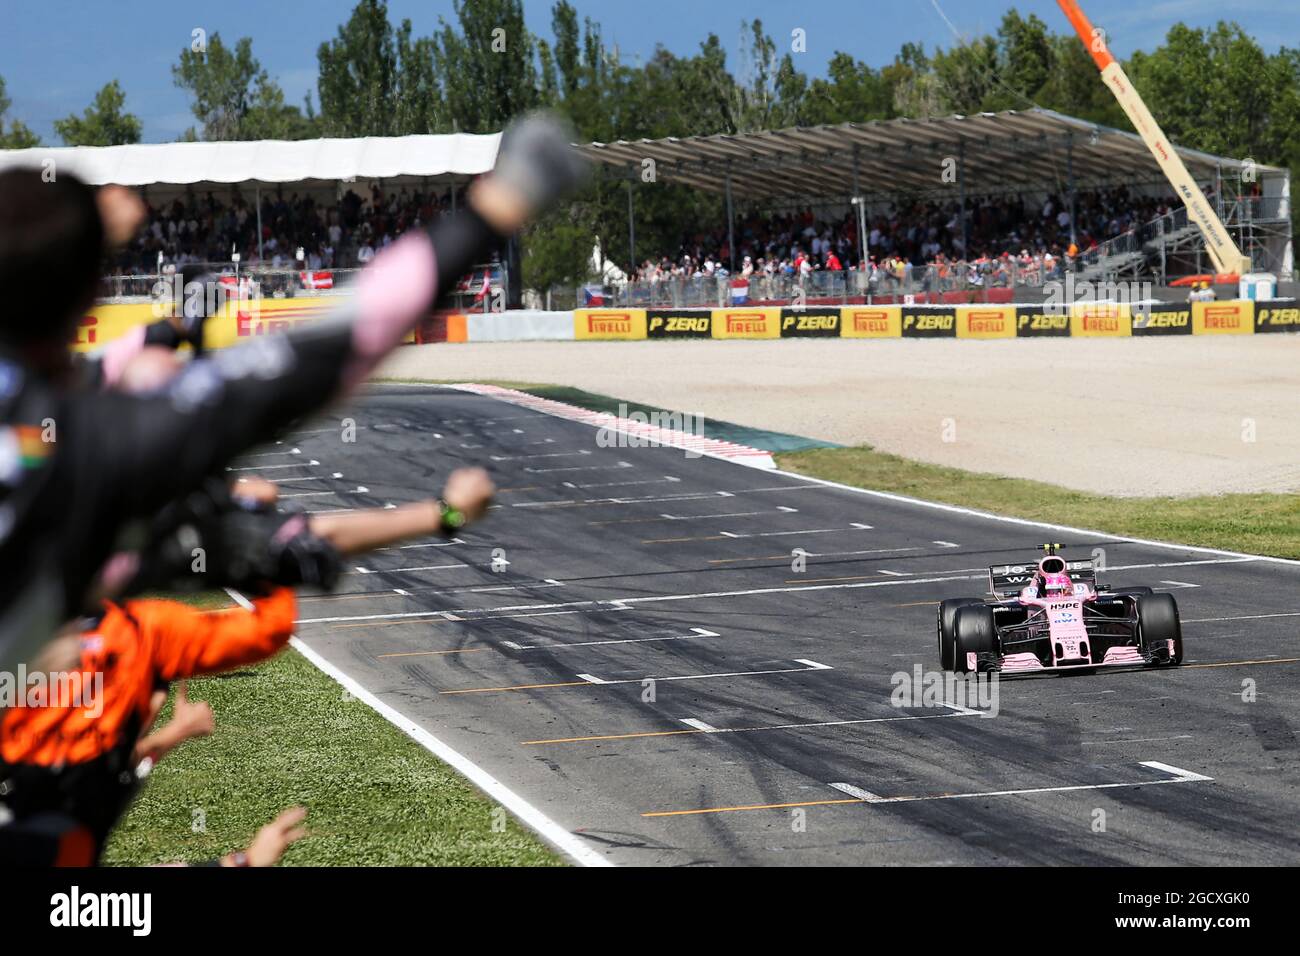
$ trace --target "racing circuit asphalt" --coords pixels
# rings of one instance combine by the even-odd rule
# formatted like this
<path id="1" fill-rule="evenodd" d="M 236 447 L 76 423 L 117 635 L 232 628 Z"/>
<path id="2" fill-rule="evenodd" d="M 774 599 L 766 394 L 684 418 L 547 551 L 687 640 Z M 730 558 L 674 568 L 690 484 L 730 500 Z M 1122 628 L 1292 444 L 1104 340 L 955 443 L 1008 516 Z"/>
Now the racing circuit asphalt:
<path id="1" fill-rule="evenodd" d="M 449 543 L 432 538 L 359 559 L 334 596 L 303 596 L 299 639 L 386 703 L 474 761 L 610 861 L 621 864 L 1296 864 L 1300 796 L 1295 729 L 1300 718 L 1300 565 L 1119 541 L 889 499 L 662 447 L 598 447 L 594 428 L 474 394 L 433 387 L 382 386 L 236 465 L 257 469 L 310 512 L 380 505 L 435 495 L 450 468 L 485 463 L 501 489 L 490 517 Z M 1048 539 L 1063 542 L 1070 557 L 1104 548 L 1108 583 L 1149 585 L 1175 593 L 1184 621 L 1186 661 L 1182 668 L 1002 679 L 996 718 L 949 706 L 892 706 L 893 674 L 938 671 L 933 603 L 944 597 L 983 594 L 988 564 L 1029 559 Z M 356 442 L 341 442 L 339 420 L 356 420 Z M 791 570 L 794 548 L 809 552 L 805 570 Z"/>

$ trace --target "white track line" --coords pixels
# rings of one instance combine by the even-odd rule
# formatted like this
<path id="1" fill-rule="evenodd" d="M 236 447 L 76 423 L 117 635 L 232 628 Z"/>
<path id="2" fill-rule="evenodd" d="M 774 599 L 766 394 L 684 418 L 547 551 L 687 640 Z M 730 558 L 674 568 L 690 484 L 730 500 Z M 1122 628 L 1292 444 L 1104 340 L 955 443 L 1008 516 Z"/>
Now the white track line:
<path id="1" fill-rule="evenodd" d="M 875 794 L 850 784 L 841 782 L 829 784 L 832 788 L 864 802 L 879 802 L 883 799 Z"/>
<path id="2" fill-rule="evenodd" d="M 282 499 L 304 497 L 311 497 L 363 493 L 368 493 L 369 489 L 364 486 L 358 486 L 352 489 L 346 489 L 338 491 L 304 492 L 300 492 L 284 494 L 279 494 L 278 497 Z"/>
<path id="3" fill-rule="evenodd" d="M 581 471 L 594 471 L 621 470 L 633 467 L 630 463 L 621 461 L 617 464 L 608 466 L 599 465 L 595 466 L 578 466 L 555 468 L 540 468 L 525 467 L 523 471 L 533 474 L 563 473 Z"/>
<path id="4" fill-rule="evenodd" d="M 313 481 L 339 479 L 345 477 L 339 472 L 335 472 L 330 475 L 312 476 L 306 476 L 290 478 L 276 479 L 272 480 L 272 483 L 279 484 L 294 482 Z"/>
<path id="5" fill-rule="evenodd" d="M 289 455 L 301 455 L 301 449 L 295 447 L 287 451 L 278 451 L 258 453 L 253 453 L 241 455 L 234 459 L 236 461 L 267 457 L 273 457 Z"/>
<path id="6" fill-rule="evenodd" d="M 831 666 L 808 660 L 796 659 L 795 663 L 806 665 L 799 668 L 770 669 L 741 672 L 733 672 L 670 676 L 665 677 L 653 676 L 635 678 L 607 680 L 596 677 L 590 674 L 581 674 L 575 675 L 580 679 L 597 685 L 640 684 L 646 681 L 664 682 L 709 679 L 791 673 L 799 673 L 833 669 Z"/>
<path id="7" fill-rule="evenodd" d="M 736 533 L 723 531 L 717 532 L 727 538 L 740 539 L 805 535 L 873 530 L 872 526 L 855 522 L 846 527 L 788 531 L 775 531 L 756 533 Z"/>
<path id="8" fill-rule="evenodd" d="M 664 483 L 677 483 L 682 479 L 671 476 L 664 476 L 663 478 L 620 482 L 613 482 L 590 484 L 576 484 L 564 481 L 564 485 L 578 489 L 586 489 L 606 487 L 629 486 Z"/>
<path id="9" fill-rule="evenodd" d="M 1156 785 L 1210 781 L 1214 778 L 1194 773 L 1154 761 L 1144 761 L 1140 765 L 1173 775 L 1169 778 L 1131 782 L 1032 788 L 925 795 L 908 795 L 889 797 L 881 797 L 845 783 L 833 783 L 828 786 L 856 797 L 855 790 L 865 795 L 857 798 L 866 803 L 900 803 L 1015 795 L 1022 795 L 1138 787 Z"/>
<path id="10" fill-rule="evenodd" d="M 804 487 L 820 490 L 814 485 L 806 486 L 780 486 L 732 491 L 718 491 L 659 496 L 590 498 L 591 499 L 566 499 L 538 502 L 527 502 L 513 503 L 511 507 L 525 508 L 548 507 L 569 507 L 596 504 L 631 505 L 644 503 L 712 499 L 719 497 L 734 497 L 741 494 L 799 490 Z"/>
<path id="11" fill-rule="evenodd" d="M 464 540 L 454 536 L 451 540 L 429 543 L 413 544 L 380 548 L 374 549 L 376 551 L 388 551 L 447 547 L 465 544 Z"/>
<path id="12" fill-rule="evenodd" d="M 692 634 L 633 639 L 615 639 L 569 643 L 555 643 L 539 645 L 522 645 L 509 641 L 501 642 L 506 646 L 516 650 L 551 650 L 581 647 L 613 645 L 686 640 L 701 637 L 719 637 L 718 633 L 702 628 L 691 628 Z"/>
<path id="13" fill-rule="evenodd" d="M 700 521 L 720 518 L 737 517 L 766 516 L 779 513 L 797 513 L 797 509 L 784 506 L 779 506 L 775 509 L 756 511 L 698 515 L 674 515 L 665 513 L 660 515 L 662 519 L 675 521 L 696 520 Z"/>
<path id="14" fill-rule="evenodd" d="M 461 563 L 454 563 L 450 564 L 381 569 L 369 569 L 359 566 L 355 568 L 356 572 L 362 574 L 380 574 L 414 572 L 441 570 L 455 570 L 472 568 L 472 565 Z"/>
<path id="15" fill-rule="evenodd" d="M 224 471 L 231 472 L 256 471 L 304 467 L 318 466 L 322 463 L 314 458 L 308 461 L 288 464 L 258 466 L 236 467 L 226 467 Z"/>
<path id="16" fill-rule="evenodd" d="M 1197 619 L 1183 619 L 1181 623 L 1195 623 L 1266 619 L 1271 618 L 1293 617 L 1300 616 L 1300 612 L 1280 612 L 1278 613 L 1271 613 L 1251 615 L 1217 617 Z"/>
<path id="17" fill-rule="evenodd" d="M 489 456 L 489 460 L 496 462 L 523 460 L 544 459 L 568 457 L 585 456 L 593 454 L 591 450 L 581 450 L 575 452 L 561 453 L 525 454 L 526 455 L 505 456 L 493 455 Z"/>
<path id="18" fill-rule="evenodd" d="M 693 728 L 709 734 L 718 732 L 716 728 L 701 720 L 694 718 L 683 718 L 680 722 Z"/>
<path id="19" fill-rule="evenodd" d="M 743 733 L 759 731 L 813 729 L 819 728 L 918 720 L 943 719 L 966 716 L 984 716 L 981 712 L 948 705 L 943 706 L 952 706 L 953 713 L 906 715 L 884 717 L 847 719 L 732 728 L 714 728 L 714 733 Z"/>
<path id="20" fill-rule="evenodd" d="M 290 641 L 291 645 L 309 661 L 345 688 L 350 694 L 368 705 L 388 721 L 427 750 L 459 772 L 487 796 L 502 806 L 554 847 L 577 864 L 585 866 L 613 866 L 614 862 L 602 855 L 515 792 L 483 768 L 383 701 L 294 636 Z"/>

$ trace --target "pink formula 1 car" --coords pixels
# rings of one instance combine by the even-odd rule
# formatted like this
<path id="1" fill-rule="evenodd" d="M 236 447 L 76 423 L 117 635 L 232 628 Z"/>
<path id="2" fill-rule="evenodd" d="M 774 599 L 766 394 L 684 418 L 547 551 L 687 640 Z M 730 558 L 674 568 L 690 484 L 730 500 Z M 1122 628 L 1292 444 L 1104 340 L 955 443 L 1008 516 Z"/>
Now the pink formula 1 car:
<path id="1" fill-rule="evenodd" d="M 1068 561 L 1057 554 L 1060 545 L 1046 545 L 1047 556 L 1035 563 L 990 567 L 990 598 L 957 598 L 944 600 L 939 604 L 937 628 L 941 665 L 958 673 L 998 671 L 1004 674 L 1052 671 L 1089 670 L 1104 666 L 1175 665 L 1182 661 L 1183 650 L 1179 613 L 1173 596 L 1146 587 L 1112 588 L 1098 583 L 1093 561 Z"/>

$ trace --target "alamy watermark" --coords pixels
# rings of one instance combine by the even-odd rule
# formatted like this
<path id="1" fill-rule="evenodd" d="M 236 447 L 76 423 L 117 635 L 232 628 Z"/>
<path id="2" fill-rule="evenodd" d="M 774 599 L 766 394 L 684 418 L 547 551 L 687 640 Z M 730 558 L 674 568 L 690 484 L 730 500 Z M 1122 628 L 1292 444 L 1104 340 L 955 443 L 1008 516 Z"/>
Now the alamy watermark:
<path id="1" fill-rule="evenodd" d="M 599 427 L 596 437 L 597 446 L 603 448 L 638 448 L 663 446 L 676 447 L 685 438 L 703 439 L 705 417 L 696 413 L 630 410 L 626 403 L 619 403 L 617 414 L 618 423 Z M 701 458 L 704 452 L 691 445 L 682 445 L 686 458 Z"/>
<path id="2" fill-rule="evenodd" d="M 103 692 L 104 676 L 102 672 L 28 670 L 25 664 L 19 664 L 16 671 L 0 671 L 0 711 L 16 707 L 82 709 L 88 718 L 98 718 L 103 714 Z"/>
<path id="3" fill-rule="evenodd" d="M 1068 273 L 1063 280 L 1048 281 L 1043 284 L 1045 295 L 1043 305 L 1045 314 L 1057 314 L 1068 313 L 1072 305 L 1082 303 L 1095 303 L 1099 305 L 1123 304 L 1137 306 L 1154 300 L 1152 283 L 1145 281 L 1124 282 L 1076 280 L 1074 273 Z"/>
<path id="4" fill-rule="evenodd" d="M 999 676 L 998 672 L 962 674 L 945 671 L 924 671 L 922 665 L 917 663 L 911 672 L 899 671 L 891 675 L 891 705 L 897 708 L 938 708 L 980 711 L 982 716 L 996 717 L 1000 711 Z"/>

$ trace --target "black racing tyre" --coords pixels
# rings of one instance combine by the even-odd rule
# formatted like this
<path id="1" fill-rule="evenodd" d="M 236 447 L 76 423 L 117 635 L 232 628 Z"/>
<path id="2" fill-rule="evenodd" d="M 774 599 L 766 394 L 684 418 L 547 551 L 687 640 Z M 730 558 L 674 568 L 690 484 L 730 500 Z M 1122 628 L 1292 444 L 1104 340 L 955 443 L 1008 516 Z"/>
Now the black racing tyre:
<path id="1" fill-rule="evenodd" d="M 986 606 L 969 606 L 959 609 L 955 617 L 954 630 L 954 651 L 953 670 L 957 673 L 968 673 L 973 671 L 968 665 L 967 654 L 993 653 L 998 650 L 998 642 L 992 609 Z"/>
<path id="2" fill-rule="evenodd" d="M 963 607 L 984 604 L 983 598 L 954 598 L 941 601 L 938 607 L 937 618 L 937 631 L 941 668 L 945 670 L 953 670 L 954 627 L 957 611 Z"/>
<path id="3" fill-rule="evenodd" d="M 1183 657 L 1183 646 L 1178 608 L 1172 595 L 1162 593 L 1137 597 L 1138 635 L 1140 644 L 1149 652 L 1163 659 L 1172 640 L 1173 651 L 1168 657 L 1167 664 L 1181 664 Z"/>
<path id="4" fill-rule="evenodd" d="M 1155 593 L 1151 587 L 1143 586 L 1126 587 L 1109 589 L 1103 593 L 1114 595 L 1149 596 Z"/>

